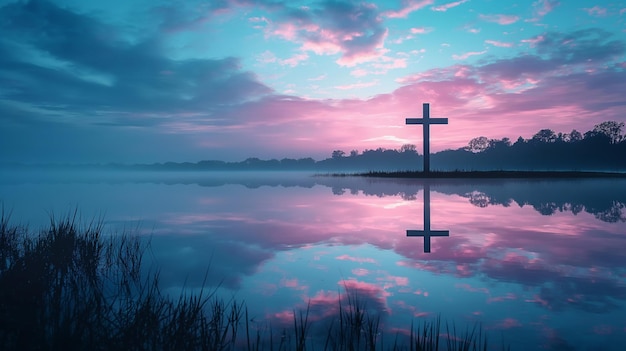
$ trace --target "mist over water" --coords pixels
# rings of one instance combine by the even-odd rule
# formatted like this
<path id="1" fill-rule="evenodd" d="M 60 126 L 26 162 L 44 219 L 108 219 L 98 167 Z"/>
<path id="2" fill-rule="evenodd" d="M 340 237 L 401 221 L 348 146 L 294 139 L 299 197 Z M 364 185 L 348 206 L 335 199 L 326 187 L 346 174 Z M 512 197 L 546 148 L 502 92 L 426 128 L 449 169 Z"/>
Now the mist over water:
<path id="1" fill-rule="evenodd" d="M 480 323 L 498 345 L 501 337 L 515 349 L 589 349 L 620 350 L 626 337 L 626 252 L 626 181 L 617 179 L 571 180 L 444 180 L 378 179 L 354 177 L 316 177 L 306 173 L 209 173 L 113 172 L 76 175 L 72 173 L 4 175 L 0 180 L 0 199 L 13 224 L 26 224 L 35 230 L 47 226 L 50 215 L 63 216 L 77 209 L 85 223 L 102 216 L 110 233 L 130 231 L 150 239 L 149 263 L 161 270 L 162 288 L 169 293 L 200 290 L 208 268 L 207 286 L 218 289 L 219 296 L 244 300 L 259 328 L 271 322 L 274 326 L 293 322 L 291 311 L 311 306 L 311 322 L 328 324 L 342 292 L 348 289 L 357 291 L 372 312 L 379 316 L 387 336 L 408 332 L 412 321 L 424 321 L 440 316 L 462 328 Z M 406 230 L 424 230 L 424 190 L 429 189 L 430 229 L 450 231 L 447 237 L 431 237 L 431 253 L 424 253 L 424 237 L 407 237 Z"/>

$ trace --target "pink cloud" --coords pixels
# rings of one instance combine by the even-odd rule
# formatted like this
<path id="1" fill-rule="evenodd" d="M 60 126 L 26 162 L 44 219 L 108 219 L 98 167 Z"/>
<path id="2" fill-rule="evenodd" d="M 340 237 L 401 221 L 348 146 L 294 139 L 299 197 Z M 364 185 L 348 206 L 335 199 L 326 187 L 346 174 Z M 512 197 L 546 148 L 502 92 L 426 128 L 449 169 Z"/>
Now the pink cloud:
<path id="1" fill-rule="evenodd" d="M 560 1 L 556 0 L 539 0 L 533 3 L 534 11 L 535 16 L 539 17 L 543 17 L 555 9 L 554 8 L 560 5 Z"/>
<path id="2" fill-rule="evenodd" d="M 350 73 L 352 76 L 358 77 L 362 77 L 365 76 L 369 74 L 367 70 L 359 68 L 359 69 L 352 70 Z"/>
<path id="3" fill-rule="evenodd" d="M 388 297 L 390 294 L 384 290 L 382 286 L 376 284 L 360 281 L 353 279 L 349 279 L 338 282 L 338 285 L 343 286 L 347 293 L 351 293 L 356 292 L 360 294 L 365 294 L 365 296 L 373 297 L 377 297 L 385 300 L 384 298 Z"/>
<path id="4" fill-rule="evenodd" d="M 464 60 L 472 56 L 475 56 L 484 54 L 488 51 L 485 50 L 484 51 L 476 52 L 467 52 L 460 55 L 452 55 L 452 58 L 455 60 Z"/>
<path id="5" fill-rule="evenodd" d="M 487 294 L 489 294 L 489 290 L 488 289 L 483 287 L 479 288 L 476 288 L 468 284 L 462 284 L 459 283 L 455 284 L 455 287 L 460 288 L 467 291 L 472 292 L 479 292 Z"/>
<path id="6" fill-rule="evenodd" d="M 433 31 L 433 28 L 419 27 L 414 27 L 410 29 L 410 32 L 413 34 L 425 34 L 429 33 Z"/>
<path id="7" fill-rule="evenodd" d="M 488 44 L 498 47 L 504 47 L 508 48 L 513 47 L 514 44 L 509 42 L 504 42 L 492 40 L 485 40 L 485 43 Z"/>
<path id="8" fill-rule="evenodd" d="M 458 6 L 469 1 L 470 0 L 461 0 L 459 1 L 453 2 L 438 6 L 432 7 L 431 10 L 435 11 L 444 12 L 451 8 Z"/>
<path id="9" fill-rule="evenodd" d="M 357 276 L 366 276 L 370 274 L 369 270 L 361 268 L 356 268 L 351 270 L 352 274 L 356 275 Z"/>
<path id="10" fill-rule="evenodd" d="M 298 66 L 302 61 L 306 61 L 309 57 L 309 55 L 305 53 L 299 53 L 287 59 L 281 60 L 278 62 L 282 65 L 287 65 L 293 67 Z"/>
<path id="11" fill-rule="evenodd" d="M 272 314 L 272 318 L 276 320 L 280 323 L 284 325 L 288 325 L 292 323 L 293 323 L 294 317 L 294 311 L 292 310 L 286 310 L 284 311 L 279 312 Z"/>
<path id="12" fill-rule="evenodd" d="M 378 281 L 382 281 L 391 282 L 394 284 L 390 286 L 388 287 L 397 286 L 408 286 L 409 282 L 409 281 L 408 277 L 404 277 L 388 275 L 384 277 L 377 278 Z"/>
<path id="13" fill-rule="evenodd" d="M 265 17 L 261 16 L 262 17 L 251 17 L 247 20 L 249 20 L 249 22 L 257 24 L 264 24 L 266 25 L 271 23 L 271 21 Z M 264 27 L 260 25 L 256 25 L 252 28 L 258 29 L 262 29 Z"/>
<path id="14" fill-rule="evenodd" d="M 489 22 L 497 23 L 501 25 L 508 25 L 512 24 L 516 22 L 520 19 L 519 16 L 513 15 L 496 14 L 494 15 L 484 15 L 482 14 L 478 17 L 482 20 Z"/>
<path id="15" fill-rule="evenodd" d="M 280 280 L 280 286 L 297 290 L 305 290 L 309 287 L 302 285 L 299 284 L 299 280 L 296 278 L 292 279 L 288 279 L 284 278 Z"/>
<path id="16" fill-rule="evenodd" d="M 434 0 L 404 0 L 402 9 L 397 10 L 385 11 L 382 15 L 389 18 L 406 18 L 410 13 L 414 12 L 434 3 Z"/>
<path id="17" fill-rule="evenodd" d="M 525 39 L 521 40 L 521 42 L 526 43 L 528 43 L 532 49 L 533 48 L 537 46 L 536 45 L 544 41 L 545 39 L 545 37 L 543 35 L 539 35 L 529 39 Z"/>
<path id="18" fill-rule="evenodd" d="M 351 66 L 377 58 L 384 53 L 383 47 L 387 34 L 387 30 L 382 24 L 382 20 L 375 5 L 364 3 L 351 3 L 340 6 L 335 2 L 320 3 L 316 6 L 289 9 L 285 7 L 277 7 L 273 10 L 279 14 L 279 20 L 265 21 L 256 17 L 254 21 L 267 23 L 264 29 L 267 36 L 275 36 L 299 44 L 302 52 L 310 51 L 318 55 L 329 55 L 342 54 L 336 61 L 341 66 Z M 305 58 L 300 54 L 299 58 L 295 58 L 287 63 L 293 66 Z"/>
<path id="19" fill-rule="evenodd" d="M 318 291 L 315 296 L 311 297 L 310 300 L 314 304 L 321 303 L 325 303 L 329 304 L 337 302 L 339 298 L 339 294 L 335 292 L 319 291 Z"/>
<path id="20" fill-rule="evenodd" d="M 587 12 L 588 15 L 596 17 L 605 17 L 607 14 L 607 9 L 596 5 L 596 6 L 589 8 L 583 8 L 584 11 Z"/>
<path id="21" fill-rule="evenodd" d="M 353 257 L 346 254 L 342 255 L 335 258 L 339 260 L 344 260 L 356 262 L 361 263 L 376 263 L 378 262 L 374 259 L 370 258 L 365 258 Z"/>
<path id="22" fill-rule="evenodd" d="M 518 298 L 515 294 L 511 293 L 507 293 L 506 295 L 502 296 L 491 297 L 487 299 L 487 303 L 497 302 L 501 302 L 507 300 L 515 300 Z"/>

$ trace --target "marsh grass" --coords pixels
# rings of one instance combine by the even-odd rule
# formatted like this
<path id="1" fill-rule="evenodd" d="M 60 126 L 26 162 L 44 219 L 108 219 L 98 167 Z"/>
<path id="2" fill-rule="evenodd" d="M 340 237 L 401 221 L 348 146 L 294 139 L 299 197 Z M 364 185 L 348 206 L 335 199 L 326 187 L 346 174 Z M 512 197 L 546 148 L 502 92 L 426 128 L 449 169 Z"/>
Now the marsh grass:
<path id="1" fill-rule="evenodd" d="M 82 229 L 76 222 L 76 214 L 59 220 L 51 219 L 49 229 L 31 235 L 25 227 L 9 225 L 9 219 L 3 211 L 0 217 L 0 345 L 3 350 L 349 350 L 440 350 L 440 339 L 446 339 L 446 350 L 487 350 L 487 339 L 479 326 L 458 337 L 454 325 L 451 331 L 446 322 L 446 334 L 442 335 L 440 318 L 411 329 L 407 342 L 398 343 L 398 334 L 390 344 L 384 342 L 380 316 L 371 314 L 355 293 L 346 292 L 340 301 L 338 314 L 329 325 L 320 325 L 322 331 L 316 330 L 310 314 L 310 304 L 305 310 L 293 311 L 293 325 L 275 331 L 270 322 L 261 328 L 253 325 L 244 302 L 233 300 L 225 301 L 214 296 L 216 291 L 203 289 L 198 293 L 181 293 L 176 299 L 160 291 L 158 270 L 146 274 L 142 267 L 146 245 L 137 237 L 129 235 L 102 235 L 102 221 L 90 223 Z"/>

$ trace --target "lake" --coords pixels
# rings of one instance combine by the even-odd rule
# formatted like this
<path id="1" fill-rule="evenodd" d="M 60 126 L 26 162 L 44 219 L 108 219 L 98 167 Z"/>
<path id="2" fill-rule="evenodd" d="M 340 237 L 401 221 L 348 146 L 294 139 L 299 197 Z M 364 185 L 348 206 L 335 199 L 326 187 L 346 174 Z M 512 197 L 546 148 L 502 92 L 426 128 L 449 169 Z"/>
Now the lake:
<path id="1" fill-rule="evenodd" d="M 146 260 L 152 269 L 160 269 L 162 291 L 174 294 L 209 287 L 220 297 L 246 302 L 253 328 L 293 326 L 293 312 L 309 310 L 309 322 L 321 325 L 331 323 L 347 290 L 355 293 L 372 315 L 380 319 L 381 330 L 389 341 L 408 334 L 411 326 L 438 318 L 463 331 L 478 324 L 489 336 L 491 345 L 509 344 L 513 350 L 622 350 L 626 339 L 626 180 L 421 180 L 348 177 L 322 177 L 299 173 L 117 173 L 105 174 L 4 174 L 0 181 L 0 199 L 13 224 L 27 224 L 32 229 L 45 228 L 51 215 L 60 218 L 78 209 L 83 224 L 102 217 L 108 233 L 132 232 L 151 241 Z M 428 228 L 433 236 L 424 238 Z"/>

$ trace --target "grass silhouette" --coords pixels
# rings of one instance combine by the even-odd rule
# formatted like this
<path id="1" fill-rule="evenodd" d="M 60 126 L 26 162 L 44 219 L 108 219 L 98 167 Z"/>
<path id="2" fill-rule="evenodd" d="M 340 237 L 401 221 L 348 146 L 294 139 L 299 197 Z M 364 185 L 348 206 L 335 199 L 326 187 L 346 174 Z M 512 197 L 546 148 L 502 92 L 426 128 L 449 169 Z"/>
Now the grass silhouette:
<path id="1" fill-rule="evenodd" d="M 3 210 L 0 220 L 0 344 L 3 350 L 308 350 L 439 350 L 487 350 L 487 339 L 479 326 L 459 336 L 446 325 L 446 333 L 442 334 L 440 318 L 411 329 L 408 344 L 397 343 L 398 334 L 393 343 L 385 343 L 379 318 L 369 314 L 357 295 L 348 293 L 340 300 L 338 314 L 322 333 L 312 330 L 315 324 L 309 319 L 309 309 L 293 312 L 293 326 L 274 332 L 271 325 L 267 329 L 253 328 L 245 303 L 234 300 L 225 301 L 216 297 L 214 291 L 203 290 L 194 294 L 183 293 L 176 299 L 159 291 L 159 272 L 142 273 L 143 255 L 147 246 L 137 237 L 129 235 L 103 235 L 101 222 L 93 222 L 81 229 L 76 222 L 76 214 L 58 221 L 51 218 L 49 228 L 37 234 L 29 233 L 25 227 L 11 226 Z"/>

